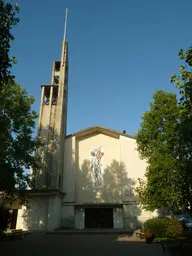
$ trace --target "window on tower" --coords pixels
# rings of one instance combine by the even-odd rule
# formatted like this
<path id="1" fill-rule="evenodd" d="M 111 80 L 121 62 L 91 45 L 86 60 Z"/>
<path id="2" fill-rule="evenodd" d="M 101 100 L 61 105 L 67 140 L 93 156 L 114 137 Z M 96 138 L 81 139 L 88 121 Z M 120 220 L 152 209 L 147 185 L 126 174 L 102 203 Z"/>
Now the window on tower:
<path id="1" fill-rule="evenodd" d="M 43 105 L 49 105 L 50 97 L 50 86 L 45 86 L 44 92 Z"/>
<path id="2" fill-rule="evenodd" d="M 54 75 L 54 84 L 58 85 L 59 83 L 60 76 L 56 75 L 55 77 Z"/>
<path id="3" fill-rule="evenodd" d="M 58 72 L 60 71 L 60 61 L 56 61 L 55 64 L 55 71 Z"/>
<path id="4" fill-rule="evenodd" d="M 58 86 L 54 86 L 53 89 L 53 94 L 52 101 L 52 105 L 57 105 L 58 97 Z"/>

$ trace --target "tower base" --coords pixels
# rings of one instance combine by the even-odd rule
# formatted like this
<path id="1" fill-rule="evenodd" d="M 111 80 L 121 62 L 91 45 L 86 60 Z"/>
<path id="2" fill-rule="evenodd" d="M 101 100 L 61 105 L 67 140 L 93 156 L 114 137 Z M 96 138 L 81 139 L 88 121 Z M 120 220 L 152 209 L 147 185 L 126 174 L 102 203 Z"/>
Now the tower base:
<path id="1" fill-rule="evenodd" d="M 28 195 L 28 206 L 22 206 L 22 208 L 18 210 L 17 224 L 16 228 L 19 229 L 35 231 L 52 231 L 56 230 L 60 228 L 61 208 L 63 193 L 57 190 L 45 190 L 43 191 L 30 191 Z"/>

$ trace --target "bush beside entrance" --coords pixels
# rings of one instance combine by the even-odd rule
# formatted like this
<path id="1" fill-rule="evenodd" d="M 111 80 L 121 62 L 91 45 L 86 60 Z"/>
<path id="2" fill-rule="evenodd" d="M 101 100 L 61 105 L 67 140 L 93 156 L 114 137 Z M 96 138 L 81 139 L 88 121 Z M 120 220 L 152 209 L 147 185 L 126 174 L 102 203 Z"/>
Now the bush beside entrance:
<path id="1" fill-rule="evenodd" d="M 183 233 L 183 229 L 182 225 L 177 219 L 161 218 L 155 218 L 147 220 L 144 224 L 144 232 L 150 232 L 157 238 L 175 238 L 181 236 Z"/>

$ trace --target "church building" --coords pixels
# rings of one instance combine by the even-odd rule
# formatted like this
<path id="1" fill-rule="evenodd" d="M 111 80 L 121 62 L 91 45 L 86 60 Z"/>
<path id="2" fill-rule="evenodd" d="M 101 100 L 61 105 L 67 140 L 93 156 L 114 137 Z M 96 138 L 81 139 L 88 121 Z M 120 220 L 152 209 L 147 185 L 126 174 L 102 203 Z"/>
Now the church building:
<path id="1" fill-rule="evenodd" d="M 136 140 L 124 131 L 120 132 L 110 129 L 98 126 L 97 125 L 68 135 L 66 134 L 67 116 L 68 88 L 68 42 L 63 39 L 62 47 L 61 61 L 53 61 L 51 84 L 45 84 L 41 85 L 41 96 L 40 111 L 38 127 L 38 136 L 42 139 L 43 145 L 38 153 L 42 158 L 42 169 L 38 172 L 32 172 L 32 176 L 34 180 L 34 188 L 29 191 L 28 195 L 29 203 L 28 207 L 22 206 L 18 211 L 16 228 L 35 230 L 44 230 L 51 231 L 61 229 L 109 228 L 120 229 L 135 229 L 141 226 L 143 222 L 153 216 L 151 212 L 143 211 L 138 204 L 134 189 L 138 184 L 138 178 L 143 178 L 146 170 L 147 165 L 145 161 L 140 159 L 137 150 Z"/>

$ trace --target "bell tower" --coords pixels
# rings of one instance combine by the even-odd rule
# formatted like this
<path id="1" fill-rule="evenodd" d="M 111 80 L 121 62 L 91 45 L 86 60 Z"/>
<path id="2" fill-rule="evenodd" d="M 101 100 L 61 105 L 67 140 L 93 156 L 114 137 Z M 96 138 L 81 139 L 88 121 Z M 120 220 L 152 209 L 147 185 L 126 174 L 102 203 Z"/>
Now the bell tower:
<path id="1" fill-rule="evenodd" d="M 42 164 L 41 170 L 33 174 L 34 180 L 34 188 L 39 189 L 51 189 L 63 191 L 62 185 L 63 183 L 64 154 L 64 141 L 66 133 L 67 117 L 68 84 L 68 43 L 66 40 L 66 32 L 67 14 L 68 10 L 66 10 L 65 24 L 64 37 L 62 42 L 62 46 L 61 57 L 60 61 L 54 61 L 52 69 L 51 83 L 41 85 L 41 98 L 39 119 L 38 128 L 38 136 L 43 144 L 38 151 L 38 155 L 40 155 Z"/>

